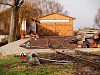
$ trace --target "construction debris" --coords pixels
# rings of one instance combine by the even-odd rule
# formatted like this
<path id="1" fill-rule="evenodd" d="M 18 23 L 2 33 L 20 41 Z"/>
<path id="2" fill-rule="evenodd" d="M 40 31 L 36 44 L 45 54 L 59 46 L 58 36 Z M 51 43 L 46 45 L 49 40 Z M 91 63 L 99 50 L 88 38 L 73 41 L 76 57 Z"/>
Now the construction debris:
<path id="1" fill-rule="evenodd" d="M 73 38 L 74 39 L 76 38 L 72 37 L 67 37 L 53 36 L 49 37 L 46 36 L 38 38 L 33 38 L 28 41 L 27 41 L 19 46 L 30 49 L 37 49 L 35 48 L 41 49 L 39 48 L 44 49 L 48 48 L 57 49 L 75 49 L 77 46 L 77 44 L 72 42 L 74 42 Z"/>

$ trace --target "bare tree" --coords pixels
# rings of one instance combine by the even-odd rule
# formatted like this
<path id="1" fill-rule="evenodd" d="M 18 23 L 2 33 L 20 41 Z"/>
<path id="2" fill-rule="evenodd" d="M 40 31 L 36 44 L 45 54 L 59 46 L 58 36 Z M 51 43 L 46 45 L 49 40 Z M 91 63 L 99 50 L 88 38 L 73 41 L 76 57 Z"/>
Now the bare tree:
<path id="1" fill-rule="evenodd" d="M 21 5 L 23 1 L 24 0 L 3 0 L 1 1 L 0 2 L 0 7 L 4 7 L 2 6 L 6 7 L 7 10 L 5 14 L 3 14 L 3 17 L 0 17 L 1 19 L 0 20 L 3 20 L 4 24 L 6 21 L 10 21 L 8 19 L 12 18 L 11 19 L 11 22 L 9 36 L 9 42 L 12 42 L 16 40 L 16 38 L 20 37 L 20 24 L 22 23 L 20 23 L 22 19 L 26 18 L 28 22 L 32 21 L 30 19 L 33 17 L 39 17 L 37 16 L 41 15 L 41 11 L 38 7 L 38 2 L 34 2 L 33 0 L 25 0 L 24 4 L 21 6 Z M 9 13 L 8 11 L 7 7 L 8 9 L 9 7 Z"/>
<path id="2" fill-rule="evenodd" d="M 95 23 L 94 27 L 98 29 L 100 29 L 100 9 L 99 7 L 98 12 L 95 17 Z"/>
<path id="3" fill-rule="evenodd" d="M 33 17 L 39 17 L 40 16 L 42 11 L 38 6 L 38 4 L 34 2 L 29 2 L 28 1 L 24 2 L 24 3 L 20 8 L 19 13 L 20 11 L 20 18 L 24 19 L 25 17 L 29 22 L 29 18 L 30 19 Z"/>
<path id="4" fill-rule="evenodd" d="M 49 3 L 48 1 L 49 11 L 51 13 L 61 13 L 63 9 L 63 5 L 62 7 L 61 4 L 55 1 L 50 1 Z"/>
<path id="5" fill-rule="evenodd" d="M 12 10 L 11 22 L 10 29 L 9 38 L 9 42 L 12 42 L 16 40 L 16 29 L 18 26 L 18 18 L 19 18 L 18 14 L 19 12 L 18 11 L 20 6 L 22 5 L 23 1 L 24 0 L 1 0 L 0 3 L 1 4 L 11 6 Z"/>
<path id="6" fill-rule="evenodd" d="M 63 6 L 58 2 L 54 0 L 42 0 L 41 4 L 42 2 L 42 6 L 40 6 L 44 9 L 42 9 L 43 15 L 49 15 L 47 14 L 57 13 L 67 15 L 68 14 L 67 11 L 63 11 Z"/>

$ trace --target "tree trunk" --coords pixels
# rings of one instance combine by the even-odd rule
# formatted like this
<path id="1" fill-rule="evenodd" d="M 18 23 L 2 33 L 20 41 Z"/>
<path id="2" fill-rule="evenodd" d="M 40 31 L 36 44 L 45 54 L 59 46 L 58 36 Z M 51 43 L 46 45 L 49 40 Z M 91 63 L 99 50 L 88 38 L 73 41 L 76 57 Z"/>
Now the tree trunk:
<path id="1" fill-rule="evenodd" d="M 18 7 L 16 13 L 17 11 L 17 17 L 16 15 L 17 19 L 16 22 L 17 20 L 16 25 L 16 40 L 20 39 L 20 26 L 19 19 L 20 21 L 19 16 L 19 8 Z"/>
<path id="2" fill-rule="evenodd" d="M 10 28 L 9 39 L 8 43 L 9 41 L 9 43 L 15 41 L 16 39 L 16 29 L 18 28 L 16 28 L 18 25 L 18 8 L 16 6 L 12 8 L 11 23 Z"/>

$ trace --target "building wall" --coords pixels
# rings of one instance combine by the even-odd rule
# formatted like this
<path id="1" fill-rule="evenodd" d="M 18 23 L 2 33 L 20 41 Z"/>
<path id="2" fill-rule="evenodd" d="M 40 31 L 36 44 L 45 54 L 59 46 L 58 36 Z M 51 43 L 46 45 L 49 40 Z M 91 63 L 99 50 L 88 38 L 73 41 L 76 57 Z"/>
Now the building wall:
<path id="1" fill-rule="evenodd" d="M 66 36 L 73 36 L 73 18 L 64 16 L 63 15 L 55 14 L 51 14 L 53 15 L 44 16 L 46 17 L 39 18 L 40 22 L 40 24 L 38 26 L 38 34 L 41 35 L 53 35 Z M 53 20 L 55 21 L 58 20 L 56 21 L 60 20 L 58 21 L 63 20 L 60 22 L 41 22 L 41 20 Z M 63 21 L 69 21 L 67 22 L 61 22 Z"/>
<path id="2" fill-rule="evenodd" d="M 9 34 L 10 25 L 11 17 L 11 9 L 9 9 L 2 11 L 0 14 L 0 31 L 3 31 L 1 32 L 0 33 L 0 35 L 7 34 Z"/>
<path id="3" fill-rule="evenodd" d="M 0 30 L 4 30 L 5 28 L 5 26 L 3 22 L 1 20 L 0 25 Z"/>
<path id="4" fill-rule="evenodd" d="M 0 35 L 1 35 L 9 34 L 10 27 L 10 23 L 6 21 L 7 22 L 4 22 L 0 21 Z"/>

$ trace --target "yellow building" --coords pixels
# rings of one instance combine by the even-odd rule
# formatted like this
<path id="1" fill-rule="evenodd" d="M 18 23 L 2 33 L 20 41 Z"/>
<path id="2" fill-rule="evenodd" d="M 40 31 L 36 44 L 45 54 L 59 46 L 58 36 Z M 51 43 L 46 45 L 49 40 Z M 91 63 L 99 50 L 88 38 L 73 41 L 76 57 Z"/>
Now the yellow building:
<path id="1" fill-rule="evenodd" d="M 44 16 L 37 19 L 41 22 L 40 23 L 36 25 L 36 32 L 38 35 L 47 36 L 73 36 L 73 21 L 75 18 L 69 16 L 65 16 L 60 14 L 52 14 L 45 16 Z"/>

